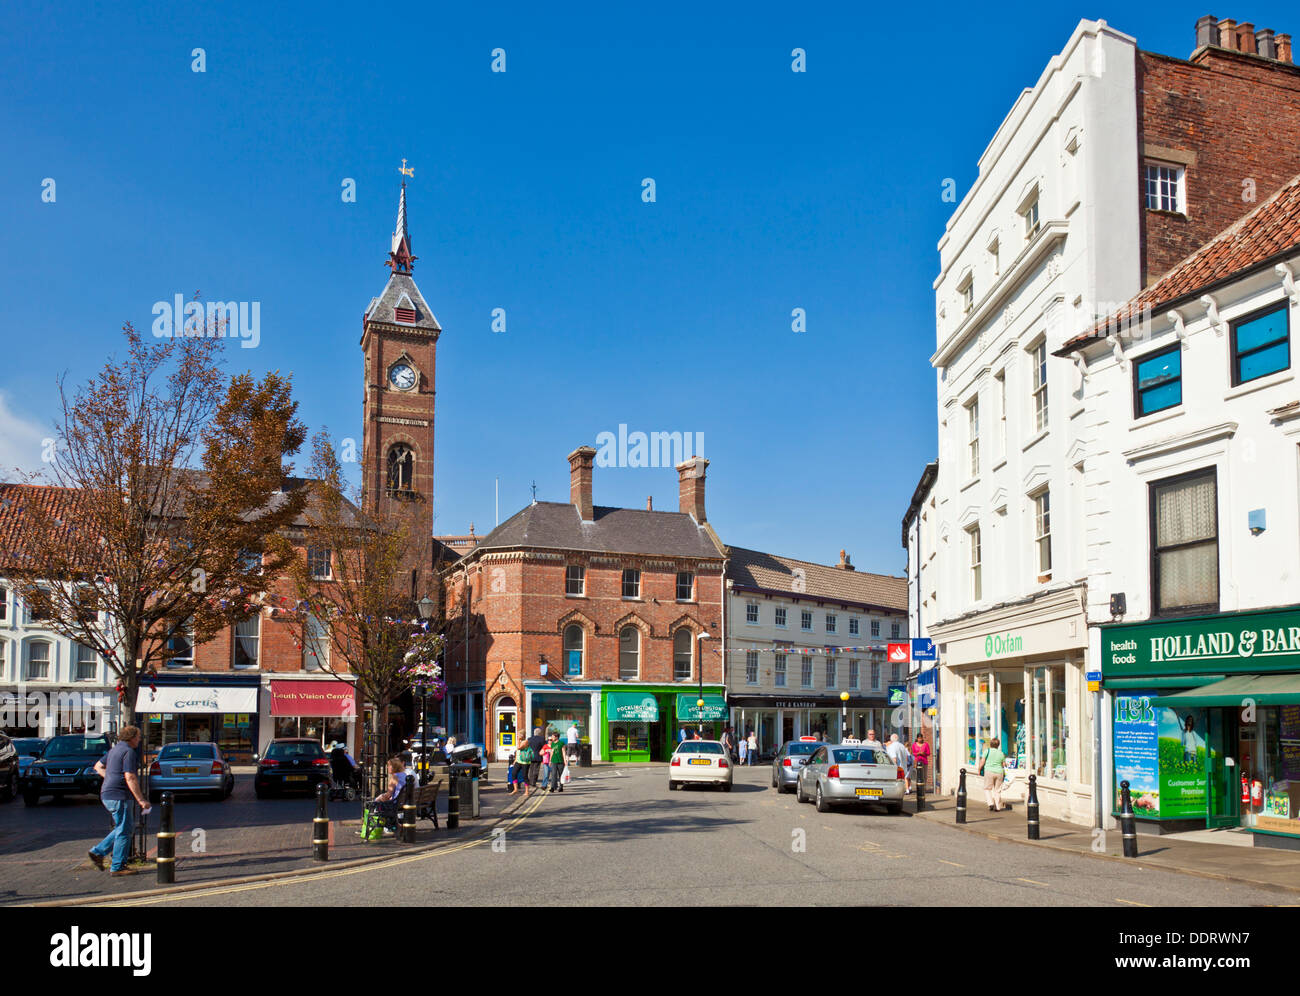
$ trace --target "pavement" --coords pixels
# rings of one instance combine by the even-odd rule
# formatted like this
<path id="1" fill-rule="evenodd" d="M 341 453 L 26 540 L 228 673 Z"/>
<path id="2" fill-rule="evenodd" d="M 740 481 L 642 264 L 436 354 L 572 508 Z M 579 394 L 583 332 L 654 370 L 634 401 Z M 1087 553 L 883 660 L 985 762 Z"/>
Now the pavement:
<path id="1" fill-rule="evenodd" d="M 1163 835 L 1138 832 L 1138 858 L 1123 857 L 1122 836 L 1118 828 L 1102 831 L 1040 816 L 1039 841 L 1029 841 L 1026 807 L 1017 801 L 1010 810 L 993 813 L 981 799 L 969 797 L 966 824 L 955 823 L 955 797 L 927 797 L 925 811 L 919 814 L 922 819 L 988 838 L 1152 869 L 1170 871 L 1287 892 L 1300 892 L 1300 852 L 1264 847 L 1243 848 L 1250 843 L 1240 832 L 1225 830 Z M 905 805 L 906 811 L 916 816 L 915 795 Z"/>
<path id="2" fill-rule="evenodd" d="M 112 827 L 100 801 L 91 797 L 72 797 L 60 800 L 44 799 L 37 808 L 26 807 L 20 800 L 0 805 L 0 906 L 67 902 L 168 888 L 157 883 L 155 856 L 160 807 L 148 816 L 150 836 L 149 862 L 137 875 L 114 877 L 93 867 L 86 854 Z M 313 858 L 312 844 L 315 797 L 255 798 L 250 774 L 236 768 L 236 789 L 229 799 L 219 801 L 178 798 L 174 811 L 176 835 L 176 885 L 181 887 L 260 876 L 289 876 L 327 867 Z M 329 868 L 360 861 L 380 861 L 397 855 L 436 848 L 485 833 L 491 824 L 520 806 L 522 794 L 508 795 L 503 780 L 480 784 L 480 819 L 469 819 L 467 803 L 462 799 L 460 827 L 454 831 L 446 829 L 447 796 L 441 792 L 438 801 L 440 830 L 427 820 L 420 820 L 414 845 L 401 844 L 393 837 L 372 843 L 358 837 L 363 803 L 330 802 Z"/>

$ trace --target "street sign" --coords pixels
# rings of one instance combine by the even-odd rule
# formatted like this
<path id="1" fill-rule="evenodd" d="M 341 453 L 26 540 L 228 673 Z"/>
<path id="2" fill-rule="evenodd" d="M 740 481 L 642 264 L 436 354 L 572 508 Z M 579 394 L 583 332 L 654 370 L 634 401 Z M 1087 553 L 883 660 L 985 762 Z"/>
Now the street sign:
<path id="1" fill-rule="evenodd" d="M 913 661 L 937 661 L 937 656 L 936 649 L 932 640 L 928 638 L 913 638 L 911 641 L 911 657 Z"/>
<path id="2" fill-rule="evenodd" d="M 1087 682 L 1098 682 L 1102 681 L 1102 671 L 1089 671 L 1085 673 Z"/>

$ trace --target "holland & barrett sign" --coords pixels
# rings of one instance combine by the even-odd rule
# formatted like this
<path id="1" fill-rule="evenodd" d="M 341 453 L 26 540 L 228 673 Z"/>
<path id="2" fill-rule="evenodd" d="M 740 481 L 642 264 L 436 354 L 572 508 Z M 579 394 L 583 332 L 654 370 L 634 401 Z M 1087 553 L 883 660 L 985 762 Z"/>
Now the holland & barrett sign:
<path id="1" fill-rule="evenodd" d="M 1300 608 L 1273 611 L 1229 614 L 1102 628 L 1102 657 L 1105 677 L 1193 674 L 1256 673 L 1300 671 Z"/>

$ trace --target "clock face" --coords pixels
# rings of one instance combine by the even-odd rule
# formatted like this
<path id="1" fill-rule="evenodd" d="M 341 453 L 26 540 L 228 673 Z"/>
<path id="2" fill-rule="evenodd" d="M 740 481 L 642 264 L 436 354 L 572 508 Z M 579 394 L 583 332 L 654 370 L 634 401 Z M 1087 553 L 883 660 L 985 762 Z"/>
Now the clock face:
<path id="1" fill-rule="evenodd" d="M 389 378 L 392 385 L 400 390 L 408 390 L 415 386 L 416 376 L 414 370 L 407 364 L 399 363 L 391 368 Z"/>

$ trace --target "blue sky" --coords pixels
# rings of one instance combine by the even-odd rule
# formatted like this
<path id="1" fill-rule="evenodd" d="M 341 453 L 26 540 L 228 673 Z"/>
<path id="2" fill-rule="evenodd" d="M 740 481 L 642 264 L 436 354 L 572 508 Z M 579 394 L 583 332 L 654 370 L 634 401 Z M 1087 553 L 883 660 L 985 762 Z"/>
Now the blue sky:
<path id="1" fill-rule="evenodd" d="M 319 3 L 285 5 L 136 3 L 128 7 L 9 7 L 0 48 L 0 126 L 7 140 L 0 166 L 0 291 L 9 325 L 0 384 L 0 463 L 39 464 L 39 442 L 55 414 L 55 378 L 82 381 L 119 347 L 122 322 L 149 328 L 153 303 L 179 295 L 261 302 L 261 345 L 228 350 L 230 370 L 292 370 L 304 420 L 344 438 L 361 435 L 361 312 L 384 285 L 403 156 L 417 169 L 408 192 L 416 279 L 444 329 L 437 358 L 436 532 L 490 529 L 498 478 L 503 519 L 528 501 L 533 480 L 542 499 L 568 500 L 568 451 L 616 429 L 703 433 L 709 517 L 726 542 L 829 563 L 845 547 L 860 569 L 902 574 L 899 522 L 923 465 L 935 456 L 933 292 L 938 240 L 952 206 L 939 197 L 947 176 L 964 195 L 984 146 L 1021 89 L 1031 85 L 1081 17 L 1102 17 L 1150 50 L 1187 57 L 1204 4 L 1000 5 L 986 13 L 951 2 L 915 8 L 838 4 L 491 5 L 491 10 Z M 596 469 L 597 504 L 676 507 L 676 473 L 670 469 Z M 1214 13 L 1300 34 L 1293 6 L 1263 1 Z M 791 72 L 793 48 L 806 49 L 807 73 Z M 507 332 L 491 332 L 492 309 L 506 309 Z M 792 309 L 806 309 L 807 333 L 791 331 Z M 642 203 L 642 178 L 655 178 L 657 202 Z M 490 72 L 494 48 L 506 50 L 506 73 Z M 356 179 L 356 203 L 341 201 L 343 179 Z M 205 49 L 206 72 L 191 71 L 193 48 Z M 44 178 L 57 182 L 55 203 L 41 201 Z"/>

